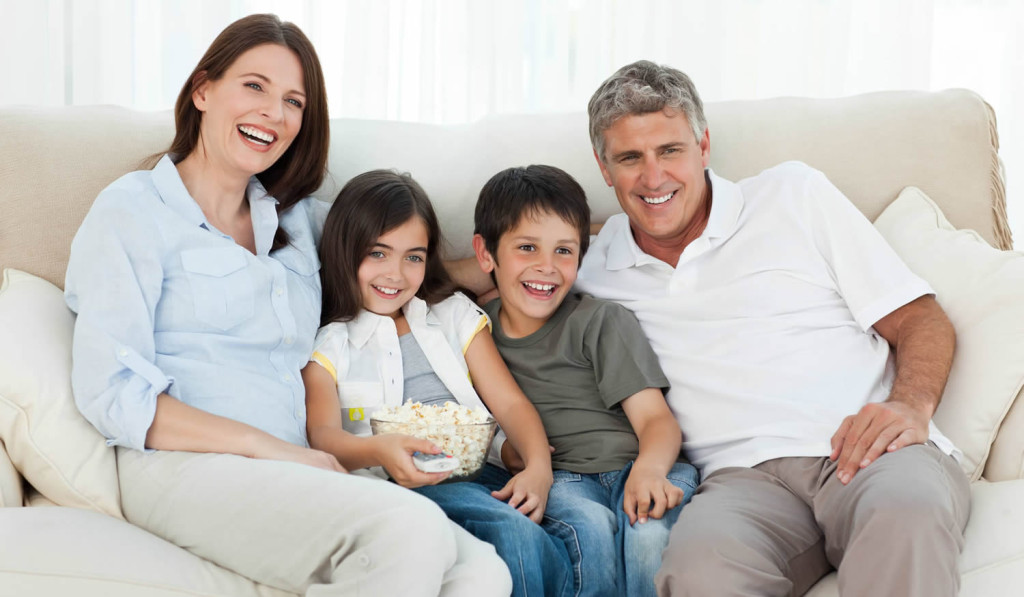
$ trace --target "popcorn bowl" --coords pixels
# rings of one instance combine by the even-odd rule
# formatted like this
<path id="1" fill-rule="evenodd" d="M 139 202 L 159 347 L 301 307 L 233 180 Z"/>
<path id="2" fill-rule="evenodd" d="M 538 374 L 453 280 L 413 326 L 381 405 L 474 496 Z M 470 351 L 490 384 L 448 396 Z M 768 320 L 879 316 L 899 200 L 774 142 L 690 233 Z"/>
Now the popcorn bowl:
<path id="1" fill-rule="evenodd" d="M 373 435 L 401 434 L 431 441 L 445 453 L 458 458 L 461 464 L 441 483 L 472 481 L 481 473 L 497 427 L 496 421 L 484 411 L 477 411 L 451 402 L 439 407 L 432 405 L 425 406 L 419 403 L 408 403 L 400 407 L 386 409 L 374 413 L 369 420 Z"/>

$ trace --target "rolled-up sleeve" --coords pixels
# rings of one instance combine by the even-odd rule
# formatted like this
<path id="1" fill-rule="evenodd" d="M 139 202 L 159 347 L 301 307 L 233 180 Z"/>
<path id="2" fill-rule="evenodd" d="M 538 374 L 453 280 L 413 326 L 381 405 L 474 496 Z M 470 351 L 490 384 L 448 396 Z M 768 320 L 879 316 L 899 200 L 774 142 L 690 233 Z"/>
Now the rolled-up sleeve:
<path id="1" fill-rule="evenodd" d="M 108 444 L 144 450 L 146 435 L 155 415 L 157 396 L 171 387 L 174 381 L 155 365 L 154 317 L 163 284 L 162 239 L 154 218 L 137 207 L 140 199 L 125 191 L 108 189 L 101 194 L 85 219 L 72 244 L 65 284 L 65 297 L 68 305 L 77 315 L 72 346 L 72 386 L 77 408 L 108 440 Z"/>

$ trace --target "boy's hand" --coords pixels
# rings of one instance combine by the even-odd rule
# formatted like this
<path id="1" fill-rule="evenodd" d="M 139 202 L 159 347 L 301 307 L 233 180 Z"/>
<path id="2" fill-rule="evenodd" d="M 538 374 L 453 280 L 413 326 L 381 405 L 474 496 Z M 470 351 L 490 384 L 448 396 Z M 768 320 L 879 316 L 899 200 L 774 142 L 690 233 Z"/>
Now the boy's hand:
<path id="1" fill-rule="evenodd" d="M 660 519 L 666 512 L 682 503 L 685 494 L 683 490 L 671 484 L 665 476 L 649 469 L 638 467 L 634 464 L 624 488 L 623 510 L 628 515 L 631 525 L 635 524 L 638 519 L 641 524 L 646 523 L 648 518 Z"/>
<path id="2" fill-rule="evenodd" d="M 452 471 L 440 473 L 425 473 L 416 468 L 412 459 L 412 454 L 417 451 L 429 454 L 436 454 L 441 452 L 440 448 L 430 441 L 399 434 L 387 434 L 369 437 L 368 441 L 373 442 L 373 451 L 378 461 L 386 470 L 395 482 L 403 487 L 410 488 L 436 484 L 448 477 Z"/>
<path id="3" fill-rule="evenodd" d="M 537 524 L 541 523 L 546 506 L 549 491 L 553 481 L 553 477 L 550 469 L 543 470 L 535 466 L 532 469 L 528 467 L 513 477 L 502 489 L 491 493 L 492 497 L 506 502 Z"/>

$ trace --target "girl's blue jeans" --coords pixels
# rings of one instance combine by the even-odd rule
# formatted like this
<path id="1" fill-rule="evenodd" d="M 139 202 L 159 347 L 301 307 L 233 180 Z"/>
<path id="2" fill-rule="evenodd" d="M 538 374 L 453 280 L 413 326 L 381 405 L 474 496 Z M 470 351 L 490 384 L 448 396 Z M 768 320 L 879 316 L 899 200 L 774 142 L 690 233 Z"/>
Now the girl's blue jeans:
<path id="1" fill-rule="evenodd" d="M 544 528 L 517 511 L 506 503 L 491 496 L 490 492 L 502 488 L 511 477 L 507 471 L 488 463 L 479 477 L 474 481 L 422 487 L 413 490 L 439 504 L 449 518 L 483 541 L 490 542 L 509 567 L 513 581 L 513 597 L 572 597 L 575 593 L 573 570 L 565 542 L 546 533 Z"/>
<path id="2" fill-rule="evenodd" d="M 573 568 L 576 596 L 617 596 L 642 597 L 656 595 L 653 579 L 661 564 L 661 555 L 668 542 L 671 529 L 683 507 L 693 497 L 699 478 L 696 469 L 688 463 L 676 463 L 667 475 L 668 481 L 685 492 L 682 504 L 666 512 L 661 519 L 648 518 L 648 522 L 631 525 L 622 507 L 626 480 L 632 467 L 630 462 L 622 470 L 592 474 L 583 474 L 560 470 L 554 471 L 554 482 L 549 494 L 543 527 L 553 536 L 559 537 L 565 545 Z"/>

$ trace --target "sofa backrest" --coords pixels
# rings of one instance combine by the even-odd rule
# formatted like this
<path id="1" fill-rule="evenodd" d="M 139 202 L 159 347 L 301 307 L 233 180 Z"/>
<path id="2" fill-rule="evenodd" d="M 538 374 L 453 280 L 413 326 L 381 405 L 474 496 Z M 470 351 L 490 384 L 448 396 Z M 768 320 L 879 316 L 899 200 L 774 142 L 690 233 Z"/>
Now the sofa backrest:
<path id="1" fill-rule="evenodd" d="M 975 229 L 994 247 L 1010 248 L 994 115 L 983 99 L 965 89 L 939 92 L 883 92 L 838 99 L 779 98 L 770 100 L 711 103 L 706 106 L 711 136 L 713 169 L 725 178 L 740 179 L 785 160 L 799 159 L 821 170 L 872 220 L 906 186 L 918 186 L 937 202 L 955 227 Z M 71 238 L 98 192 L 118 176 L 135 169 L 148 156 L 166 148 L 173 134 L 170 112 L 147 113 L 109 106 L 56 108 L 0 107 L 0 268 L 12 267 L 36 274 L 62 287 Z M 329 201 L 351 176 L 372 168 L 395 168 L 409 172 L 420 181 L 436 205 L 449 242 L 449 257 L 469 256 L 473 205 L 485 180 L 507 166 L 545 163 L 562 167 L 578 179 L 589 196 L 597 222 L 620 210 L 613 195 L 602 180 L 589 144 L 585 112 L 565 114 L 496 116 L 468 125 L 444 126 L 397 122 L 333 119 L 329 176 L 317 195 Z"/>

